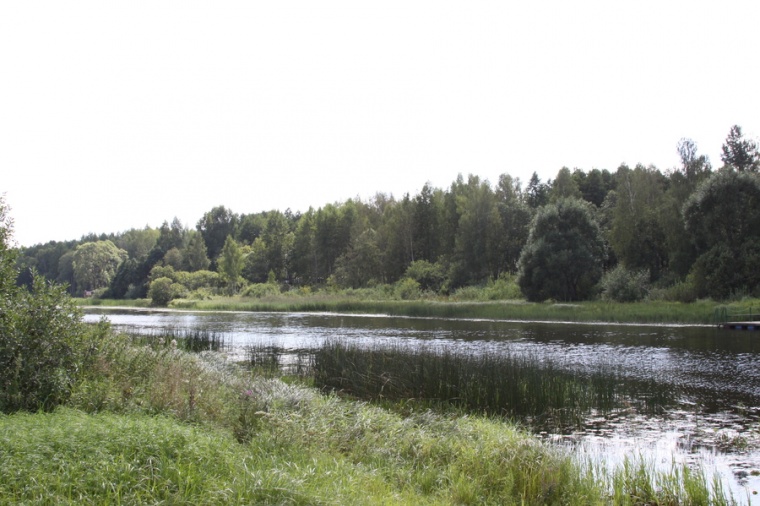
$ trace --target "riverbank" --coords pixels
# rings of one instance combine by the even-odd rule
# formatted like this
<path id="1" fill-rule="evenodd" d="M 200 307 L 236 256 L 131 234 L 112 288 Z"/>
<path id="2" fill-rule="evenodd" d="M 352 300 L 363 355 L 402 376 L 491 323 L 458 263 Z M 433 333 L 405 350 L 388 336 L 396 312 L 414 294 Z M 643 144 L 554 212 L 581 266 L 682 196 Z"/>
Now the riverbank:
<path id="1" fill-rule="evenodd" d="M 216 353 L 187 353 L 168 340 L 154 339 L 150 344 L 114 334 L 98 351 L 99 358 L 75 386 L 66 405 L 50 413 L 19 413 L 0 416 L 0 503 L 85 504 L 128 503 L 239 504 L 732 504 L 704 475 L 677 466 L 669 473 L 656 473 L 646 462 L 630 461 L 615 470 L 603 469 L 539 440 L 502 419 L 460 414 L 442 414 L 423 409 L 388 409 L 319 391 L 285 378 L 267 378 L 232 364 Z"/>
<path id="2" fill-rule="evenodd" d="M 710 325 L 719 323 L 734 314 L 760 313 L 760 299 L 749 299 L 733 302 L 719 302 L 704 300 L 688 303 L 665 301 L 653 301 L 630 303 L 620 303 L 604 301 L 586 301 L 574 303 L 530 303 L 522 300 L 488 301 L 416 300 L 375 300 L 346 295 L 316 294 L 312 295 L 283 296 L 262 298 L 240 297 L 215 297 L 205 300 L 178 299 L 171 302 L 169 308 L 205 311 L 298 312 L 332 312 L 394 315 L 415 317 L 474 318 L 506 320 L 667 324 L 697 324 Z M 79 305 L 92 306 L 105 306 L 150 307 L 150 299 L 126 300 L 76 299 Z"/>

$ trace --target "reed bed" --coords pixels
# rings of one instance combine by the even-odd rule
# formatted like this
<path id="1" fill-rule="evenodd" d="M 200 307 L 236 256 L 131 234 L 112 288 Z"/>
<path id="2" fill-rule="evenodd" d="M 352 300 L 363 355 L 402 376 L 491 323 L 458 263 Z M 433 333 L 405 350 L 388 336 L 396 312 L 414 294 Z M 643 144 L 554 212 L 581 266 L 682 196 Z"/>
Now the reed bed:
<path id="1" fill-rule="evenodd" d="M 620 303 L 604 301 L 587 301 L 569 304 L 548 302 L 540 303 L 531 303 L 520 300 L 477 302 L 457 302 L 445 300 L 378 300 L 356 299 L 334 295 L 326 296 L 300 296 L 260 299 L 233 297 L 216 298 L 200 301 L 183 300 L 173 301 L 171 307 L 196 310 L 227 311 L 329 312 L 388 314 L 401 316 L 451 318 L 475 318 L 505 320 L 635 323 L 662 324 L 714 324 L 715 309 L 726 306 L 708 300 L 686 303 L 666 301 L 653 301 L 630 303 Z M 746 303 L 734 303 L 727 305 L 733 309 L 743 307 Z"/>
<path id="2" fill-rule="evenodd" d="M 570 430 L 582 426 L 590 414 L 603 415 L 634 409 L 640 412 L 651 412 L 674 403 L 672 392 L 651 382 L 635 382 L 622 378 L 618 368 L 613 366 L 600 366 L 593 371 L 574 372 L 553 361 L 532 355 L 498 354 L 470 354 L 447 347 L 420 345 L 413 347 L 400 343 L 386 345 L 358 345 L 336 339 L 327 341 L 314 354 L 312 372 L 316 386 L 366 400 L 411 401 L 448 405 L 467 412 L 508 417 L 529 423 L 534 429 Z"/>
<path id="3" fill-rule="evenodd" d="M 207 351 L 223 351 L 228 349 L 230 345 L 229 339 L 224 333 L 202 328 L 195 327 L 190 328 L 150 329 L 146 330 L 142 328 L 126 328 L 121 330 L 126 334 L 136 343 L 161 347 L 174 346 L 186 351 L 197 353 Z"/>

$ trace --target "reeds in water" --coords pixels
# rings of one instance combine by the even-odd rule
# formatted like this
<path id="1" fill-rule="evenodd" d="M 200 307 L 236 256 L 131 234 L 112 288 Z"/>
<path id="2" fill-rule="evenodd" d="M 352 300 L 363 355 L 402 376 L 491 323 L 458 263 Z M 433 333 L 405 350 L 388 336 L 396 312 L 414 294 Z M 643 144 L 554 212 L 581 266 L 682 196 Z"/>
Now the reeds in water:
<path id="1" fill-rule="evenodd" d="M 322 388 L 339 391 L 358 398 L 377 400 L 412 400 L 452 405 L 470 412 L 509 417 L 527 422 L 536 429 L 570 429 L 578 427 L 593 413 L 610 414 L 636 405 L 637 409 L 647 410 L 656 403 L 670 402 L 663 393 L 652 394 L 653 385 L 638 385 L 625 380 L 615 366 L 599 366 L 596 371 L 582 373 L 563 368 L 561 364 L 536 356 L 521 354 L 475 354 L 458 351 L 452 347 L 422 346 L 411 347 L 402 343 L 364 346 L 330 339 L 314 355 L 313 372 L 315 384 Z M 642 389 L 650 393 L 644 395 L 636 395 Z"/>
<path id="2" fill-rule="evenodd" d="M 196 327 L 189 328 L 151 329 L 147 330 L 140 328 L 133 330 L 125 329 L 124 333 L 131 336 L 134 341 L 149 345 L 168 346 L 175 346 L 186 351 L 194 352 L 213 351 L 223 351 L 229 348 L 229 339 L 222 333 L 211 330 Z"/>

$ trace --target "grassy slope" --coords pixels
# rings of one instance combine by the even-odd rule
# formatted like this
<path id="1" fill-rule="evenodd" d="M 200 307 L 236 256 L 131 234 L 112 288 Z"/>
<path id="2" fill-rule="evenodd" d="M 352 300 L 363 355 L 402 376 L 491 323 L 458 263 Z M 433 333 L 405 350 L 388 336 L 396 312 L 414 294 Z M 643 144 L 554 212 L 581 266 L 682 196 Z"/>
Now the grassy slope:
<path id="1" fill-rule="evenodd" d="M 718 504 L 724 501 L 709 496 L 702 476 L 672 475 L 653 487 L 655 477 L 644 468 L 635 465 L 611 475 L 577 463 L 570 456 L 541 443 L 504 421 L 470 416 L 446 416 L 422 410 L 402 416 L 379 407 L 318 393 L 315 389 L 247 375 L 211 354 L 192 355 L 170 348 L 136 347 L 115 337 L 102 352 L 97 369 L 78 385 L 68 405 L 50 413 L 0 415 L 0 504 L 369 504 L 642 504 L 648 500 L 667 505 L 666 498 L 679 498 L 681 504 Z"/>

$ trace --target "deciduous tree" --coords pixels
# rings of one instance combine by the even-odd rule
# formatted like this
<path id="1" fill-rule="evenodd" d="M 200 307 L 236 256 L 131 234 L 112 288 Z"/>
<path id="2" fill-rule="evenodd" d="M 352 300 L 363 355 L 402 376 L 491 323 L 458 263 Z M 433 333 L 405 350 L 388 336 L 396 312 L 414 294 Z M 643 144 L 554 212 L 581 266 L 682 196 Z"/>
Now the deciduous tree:
<path id="1" fill-rule="evenodd" d="M 77 247 L 73 256 L 73 268 L 78 287 L 82 290 L 93 290 L 108 286 L 114 276 L 119 265 L 128 258 L 127 252 L 118 248 L 111 240 L 84 243 Z"/>
<path id="2" fill-rule="evenodd" d="M 757 267 L 760 260 L 760 187 L 760 175 L 752 173 L 729 170 L 721 170 L 702 183 L 687 201 L 683 211 L 686 227 L 700 255 L 692 269 L 700 295 L 708 295 L 715 298 L 725 298 L 733 292 L 751 291 L 760 289 L 760 274 Z"/>
<path id="3" fill-rule="evenodd" d="M 527 300 L 536 301 L 551 299 L 566 301 L 587 299 L 591 296 L 602 275 L 602 264 L 605 256 L 604 245 L 599 228 L 587 204 L 575 199 L 563 199 L 554 204 L 550 204 L 540 209 L 534 218 L 528 240 L 519 261 L 518 283 Z"/>
<path id="4" fill-rule="evenodd" d="M 244 263 L 244 258 L 243 253 L 239 245 L 230 234 L 227 238 L 222 249 L 218 262 L 219 266 L 219 271 L 227 285 L 229 293 L 233 294 L 237 293 L 240 283 L 240 279 Z"/>

